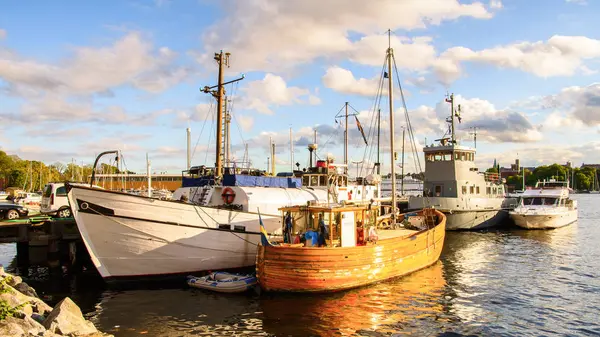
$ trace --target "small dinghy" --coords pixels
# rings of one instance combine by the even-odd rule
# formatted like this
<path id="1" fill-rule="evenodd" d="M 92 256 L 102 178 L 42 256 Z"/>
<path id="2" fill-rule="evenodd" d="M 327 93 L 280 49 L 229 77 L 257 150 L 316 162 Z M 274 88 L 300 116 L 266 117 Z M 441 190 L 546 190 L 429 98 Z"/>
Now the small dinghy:
<path id="1" fill-rule="evenodd" d="M 214 272 L 202 277 L 188 276 L 187 282 L 189 286 L 199 288 L 211 290 L 219 292 L 232 293 L 243 292 L 254 286 L 257 282 L 257 278 L 253 275 L 246 275 L 234 274 L 226 272 Z"/>

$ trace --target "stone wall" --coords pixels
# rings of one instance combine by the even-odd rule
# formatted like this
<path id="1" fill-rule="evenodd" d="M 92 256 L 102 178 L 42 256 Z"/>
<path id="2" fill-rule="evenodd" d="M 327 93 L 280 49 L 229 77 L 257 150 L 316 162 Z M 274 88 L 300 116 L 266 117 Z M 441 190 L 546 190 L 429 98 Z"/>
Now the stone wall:
<path id="1" fill-rule="evenodd" d="M 68 297 L 62 300 L 53 309 L 39 298 L 35 290 L 24 282 L 20 277 L 9 274 L 0 265 L 0 337 L 8 336 L 13 337 L 37 336 L 50 337 L 68 336 L 73 337 L 112 337 L 112 335 L 105 334 L 98 331 L 92 322 L 85 320 L 79 307 Z"/>

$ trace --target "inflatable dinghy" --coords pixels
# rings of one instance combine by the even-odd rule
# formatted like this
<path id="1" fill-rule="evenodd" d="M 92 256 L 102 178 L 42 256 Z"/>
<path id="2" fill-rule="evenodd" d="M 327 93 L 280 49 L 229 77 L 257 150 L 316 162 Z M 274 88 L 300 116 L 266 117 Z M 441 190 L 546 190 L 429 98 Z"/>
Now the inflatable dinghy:
<path id="1" fill-rule="evenodd" d="M 257 278 L 253 275 L 246 275 L 234 274 L 226 272 L 213 272 L 206 276 L 200 277 L 188 276 L 187 282 L 189 286 L 198 288 L 211 290 L 219 292 L 232 293 L 243 292 L 254 286 L 257 282 Z"/>

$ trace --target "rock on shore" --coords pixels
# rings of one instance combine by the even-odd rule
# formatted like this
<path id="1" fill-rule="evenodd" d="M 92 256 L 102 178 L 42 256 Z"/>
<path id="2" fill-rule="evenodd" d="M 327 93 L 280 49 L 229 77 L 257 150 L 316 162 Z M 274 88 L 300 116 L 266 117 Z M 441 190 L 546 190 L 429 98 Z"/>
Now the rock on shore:
<path id="1" fill-rule="evenodd" d="M 38 298 L 36 291 L 24 282 L 20 277 L 8 274 L 0 265 L 0 337 L 28 337 L 32 336 L 53 337 L 67 336 L 72 337 L 112 337 L 112 335 L 102 333 L 97 330 L 93 323 L 84 318 L 79 307 L 68 297 L 62 300 L 53 308 Z"/>

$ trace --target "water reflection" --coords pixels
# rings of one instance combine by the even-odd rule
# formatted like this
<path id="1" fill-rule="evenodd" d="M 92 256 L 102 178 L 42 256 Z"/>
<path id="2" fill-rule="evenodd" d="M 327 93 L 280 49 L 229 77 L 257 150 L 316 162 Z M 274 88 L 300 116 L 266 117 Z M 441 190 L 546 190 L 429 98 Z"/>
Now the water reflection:
<path id="1" fill-rule="evenodd" d="M 260 298 L 260 306 L 264 314 L 263 323 L 265 331 L 280 336 L 292 335 L 296 336 L 317 335 L 327 336 L 336 334 L 351 335 L 358 333 L 376 332 L 383 335 L 403 330 L 408 333 L 412 326 L 421 331 L 428 330 L 423 322 L 438 320 L 445 309 L 440 300 L 443 295 L 446 283 L 443 271 L 443 264 L 439 262 L 430 267 L 405 277 L 350 291 L 334 294 L 287 295 L 277 294 L 269 294 Z"/>
<path id="2" fill-rule="evenodd" d="M 341 293 L 314 295 L 259 294 L 252 292 L 241 294 L 218 294 L 186 287 L 183 281 L 173 284 L 133 284 L 126 288 L 106 290 L 96 273 L 68 276 L 41 268 L 30 268 L 24 273 L 27 279 L 40 293 L 51 296 L 53 303 L 65 296 L 71 296 L 101 330 L 111 333 L 117 337 L 146 335 L 150 336 L 245 335 L 255 336 L 268 335 L 282 336 L 337 335 L 388 336 L 393 333 L 421 336 L 465 335 L 488 336 L 533 336 L 600 335 L 600 243 L 600 212 L 597 206 L 600 196 L 579 196 L 579 222 L 561 229 L 536 231 L 515 229 L 480 232 L 448 232 L 441 260 L 433 266 L 403 278 Z M 11 247 L 0 247 L 0 252 L 10 252 Z"/>

